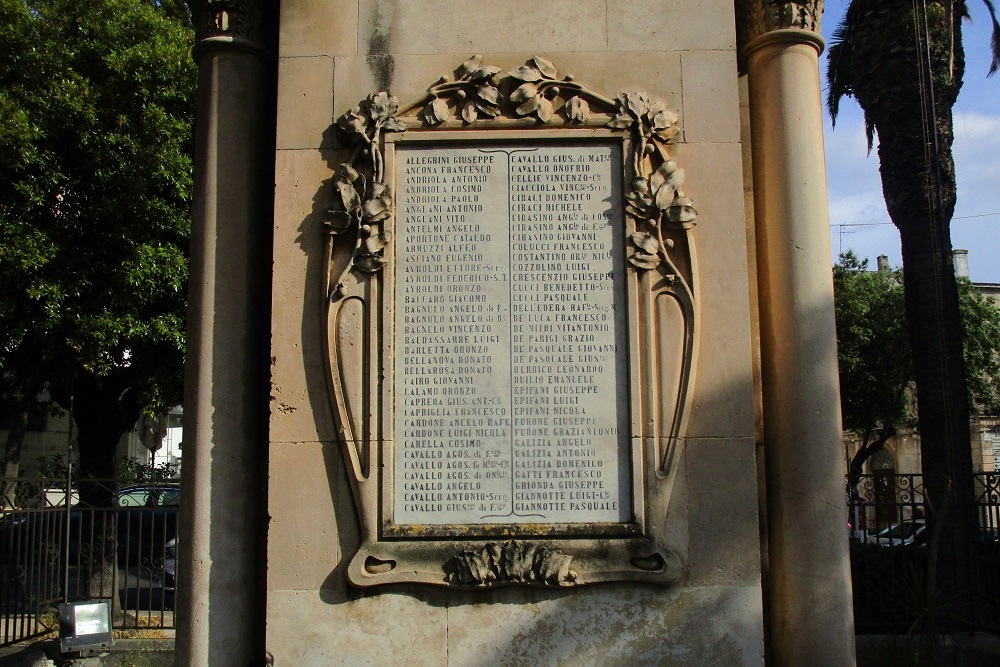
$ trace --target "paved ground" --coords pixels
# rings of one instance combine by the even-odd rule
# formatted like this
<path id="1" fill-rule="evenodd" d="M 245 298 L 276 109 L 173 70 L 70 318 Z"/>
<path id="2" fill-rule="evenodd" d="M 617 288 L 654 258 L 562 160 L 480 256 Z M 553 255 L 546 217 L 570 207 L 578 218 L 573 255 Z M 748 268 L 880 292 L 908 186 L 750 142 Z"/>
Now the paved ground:
<path id="1" fill-rule="evenodd" d="M 974 635 L 959 635 L 940 637 L 937 657 L 920 664 L 944 667 L 950 666 L 973 667 L 994 667 L 1000 664 L 1000 637 L 981 633 Z M 898 665 L 913 665 L 913 653 L 905 638 L 890 636 L 857 636 L 857 667 L 894 667 Z M 912 647 L 916 647 L 919 640 L 914 638 Z"/>
<path id="2" fill-rule="evenodd" d="M 58 658 L 58 640 L 48 640 L 31 644 L 0 648 L 0 667 L 99 667 L 173 667 L 174 647 L 174 639 L 121 639 L 115 641 L 111 653 L 95 658 L 64 660 Z"/>
<path id="3" fill-rule="evenodd" d="M 59 659 L 57 640 L 51 640 L 0 648 L 0 667 L 113 667 L 173 667 L 174 639 L 116 639 L 111 653 L 100 657 L 67 661 Z M 1000 637 L 986 634 L 962 635 L 942 638 L 939 658 L 934 664 L 941 667 L 953 665 L 964 667 L 994 667 L 1000 664 Z M 907 659 L 906 643 L 902 638 L 883 636 L 858 636 L 857 667 L 892 667 L 903 664 L 914 664 Z"/>

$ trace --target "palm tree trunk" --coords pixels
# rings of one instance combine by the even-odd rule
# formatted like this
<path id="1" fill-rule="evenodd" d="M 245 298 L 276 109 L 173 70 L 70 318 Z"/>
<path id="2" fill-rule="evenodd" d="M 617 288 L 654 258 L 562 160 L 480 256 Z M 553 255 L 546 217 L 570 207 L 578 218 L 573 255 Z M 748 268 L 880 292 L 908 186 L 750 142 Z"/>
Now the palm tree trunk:
<path id="1" fill-rule="evenodd" d="M 900 231 L 908 333 L 914 357 L 922 463 L 929 529 L 940 549 L 931 549 L 928 588 L 931 633 L 937 616 L 961 627 L 972 624 L 974 580 L 971 548 L 975 538 L 976 521 L 969 425 L 969 408 L 957 290 L 951 254 L 950 223 L 956 196 L 954 164 L 951 157 L 952 119 L 950 108 L 941 102 L 937 110 L 937 160 L 926 142 L 918 105 L 908 105 L 911 113 L 897 113 L 893 119 L 893 132 L 879 132 L 879 151 L 884 191 L 888 212 Z M 954 602 L 945 610 L 941 603 L 946 597 Z"/>

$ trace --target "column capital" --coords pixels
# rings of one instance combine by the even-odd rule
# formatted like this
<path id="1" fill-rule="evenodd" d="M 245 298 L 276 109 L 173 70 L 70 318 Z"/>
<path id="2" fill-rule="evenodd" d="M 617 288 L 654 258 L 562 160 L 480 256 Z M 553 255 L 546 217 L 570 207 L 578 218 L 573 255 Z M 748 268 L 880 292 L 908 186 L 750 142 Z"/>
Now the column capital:
<path id="1" fill-rule="evenodd" d="M 273 27 L 268 25 L 267 17 L 270 10 L 266 7 L 266 0 L 185 0 L 191 11 L 196 35 L 194 54 L 196 61 L 205 51 L 217 48 L 244 50 L 263 56 L 268 55 L 273 49 L 272 39 Z"/>
<path id="2" fill-rule="evenodd" d="M 823 8 L 823 0 L 735 0 L 737 39 L 741 73 L 745 73 L 745 61 L 748 48 L 755 40 L 772 32 L 790 29 L 814 34 L 814 38 L 808 41 L 819 39 L 819 45 L 823 44 L 820 36 Z"/>

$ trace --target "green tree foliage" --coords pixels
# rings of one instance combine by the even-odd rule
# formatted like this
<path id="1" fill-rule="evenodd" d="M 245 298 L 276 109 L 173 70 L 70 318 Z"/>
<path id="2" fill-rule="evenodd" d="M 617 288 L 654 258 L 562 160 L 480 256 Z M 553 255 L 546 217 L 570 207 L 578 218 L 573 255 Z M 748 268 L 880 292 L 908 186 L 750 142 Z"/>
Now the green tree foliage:
<path id="1" fill-rule="evenodd" d="M 1000 309 L 996 302 L 980 293 L 968 279 L 958 279 L 959 300 L 963 329 L 964 355 L 967 371 L 968 388 L 973 410 L 979 414 L 993 416 L 1000 415 Z"/>
<path id="2" fill-rule="evenodd" d="M 0 377 L 7 400 L 30 402 L 47 383 L 64 408 L 72 390 L 75 399 L 83 473 L 112 473 L 114 445 L 143 410 L 153 413 L 179 401 L 181 390 L 192 169 L 195 68 L 189 53 L 194 37 L 182 3 L 139 0 L 0 0 L 0 276 Z"/>
<path id="3" fill-rule="evenodd" d="M 856 433 L 861 439 L 861 445 L 849 464 L 849 487 L 853 489 L 863 469 L 864 462 L 896 434 L 896 427 L 909 420 L 907 387 L 913 378 L 912 356 L 906 334 L 905 306 L 901 271 L 869 271 L 867 261 L 861 261 L 851 252 L 842 254 L 834 270 L 835 308 L 836 313 L 842 416 L 844 429 Z"/>
<path id="4" fill-rule="evenodd" d="M 851 484 L 856 483 L 865 462 L 896 433 L 896 427 L 914 423 L 914 364 L 907 333 L 902 269 L 870 271 L 867 263 L 849 251 L 841 255 L 834 269 L 834 280 L 843 427 L 861 437 L 861 444 L 850 465 Z M 1000 414 L 1000 306 L 977 290 L 968 279 L 958 279 L 958 287 L 970 408 L 972 412 L 990 416 Z"/>

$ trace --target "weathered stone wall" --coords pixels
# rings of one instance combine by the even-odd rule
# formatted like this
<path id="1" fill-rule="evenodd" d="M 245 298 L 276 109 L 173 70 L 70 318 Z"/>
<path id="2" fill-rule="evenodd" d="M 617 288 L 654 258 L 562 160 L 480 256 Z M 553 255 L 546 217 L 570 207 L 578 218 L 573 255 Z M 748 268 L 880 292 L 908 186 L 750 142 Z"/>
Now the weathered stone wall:
<path id="1" fill-rule="evenodd" d="M 748 276 L 735 33 L 732 1 L 576 0 L 473 2 L 466 0 L 282 0 L 280 34 L 272 327 L 272 404 L 270 424 L 267 645 L 277 665 L 388 664 L 466 665 L 507 664 L 762 664 L 763 633 Z M 346 586 L 344 570 L 358 543 L 357 519 L 337 436 L 325 375 L 323 349 L 323 213 L 333 200 L 330 176 L 346 155 L 331 128 L 332 120 L 373 92 L 388 89 L 404 105 L 419 98 L 440 74 L 451 72 L 474 52 L 509 71 L 538 53 L 600 92 L 644 89 L 679 112 L 683 129 L 677 159 L 686 171 L 685 189 L 698 208 L 697 242 L 701 300 L 700 349 L 691 417 L 681 450 L 680 475 L 670 503 L 669 526 L 685 565 L 683 581 L 671 588 L 615 583 L 571 590 L 507 589 L 474 593 L 422 586 L 360 591 Z"/>

